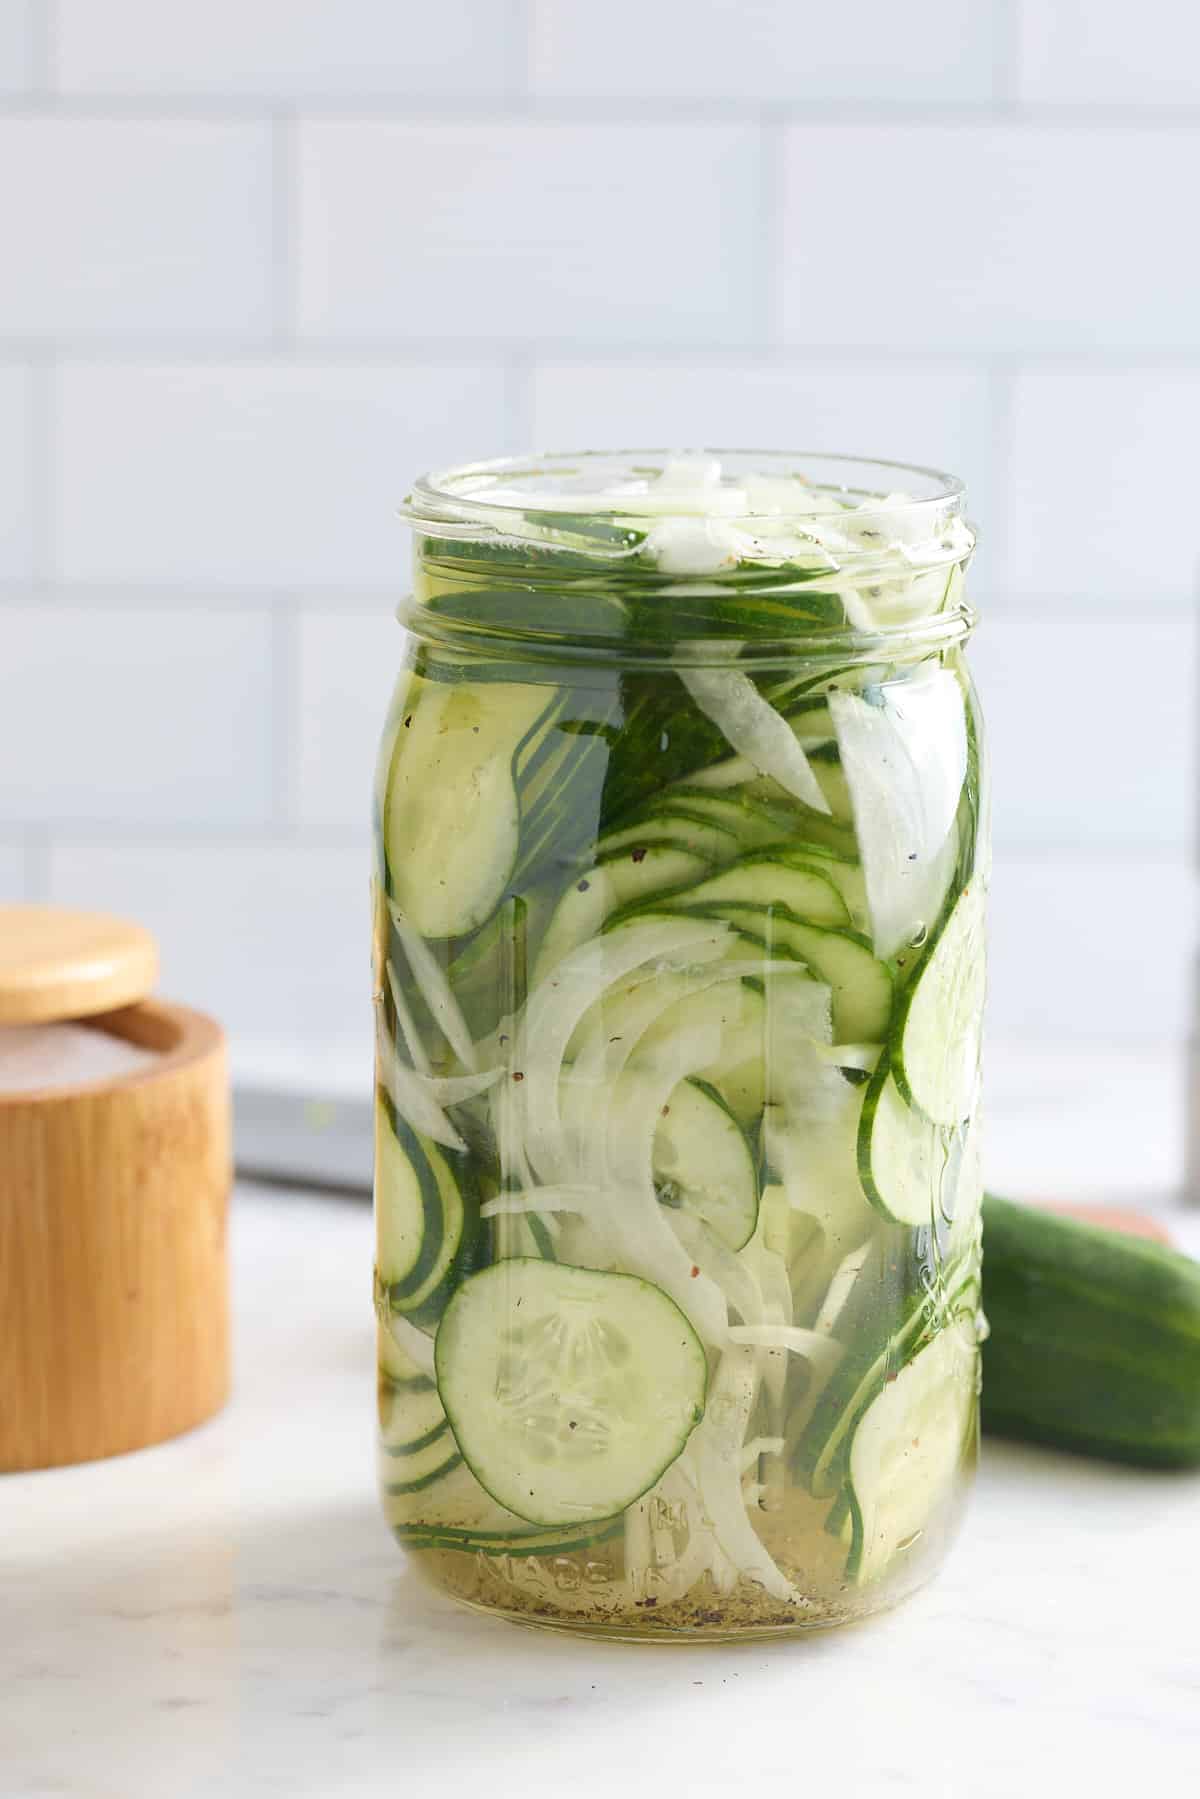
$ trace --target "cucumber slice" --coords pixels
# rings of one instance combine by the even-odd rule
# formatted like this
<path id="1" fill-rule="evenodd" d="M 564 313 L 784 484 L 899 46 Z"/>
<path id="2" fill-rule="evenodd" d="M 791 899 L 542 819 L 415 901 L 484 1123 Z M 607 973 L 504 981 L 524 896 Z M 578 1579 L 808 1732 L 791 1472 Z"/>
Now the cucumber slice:
<path id="1" fill-rule="evenodd" d="M 652 1177 L 660 1203 L 698 1219 L 734 1251 L 741 1248 L 753 1234 L 758 1214 L 759 1186 L 755 1154 L 741 1126 L 719 1091 L 706 1080 L 691 1078 L 680 1081 L 670 1093 L 653 1136 Z M 584 1138 L 591 1122 L 620 1134 L 624 1115 L 637 1116 L 649 1077 L 633 1067 L 617 1080 L 607 1101 L 604 1087 L 589 1079 L 564 1083 L 561 1112 L 569 1132 Z"/>
<path id="2" fill-rule="evenodd" d="M 593 1527 L 547 1530 L 531 1527 L 509 1533 L 477 1531 L 428 1523 L 396 1526 L 396 1535 L 403 1546 L 414 1550 L 428 1549 L 435 1550 L 456 1549 L 471 1555 L 524 1558 L 541 1557 L 553 1558 L 574 1554 L 610 1541 L 623 1530 L 622 1520 L 618 1519 L 604 1522 Z"/>
<path id="3" fill-rule="evenodd" d="M 673 845 L 707 862 L 720 864 L 733 859 L 742 847 L 736 835 L 687 807 L 664 804 L 653 817 L 607 834 L 597 842 L 596 861 L 606 863 L 617 852 L 647 849 L 652 843 Z"/>
<path id="4" fill-rule="evenodd" d="M 666 842 L 616 852 L 575 878 L 558 903 L 541 944 L 534 981 L 543 979 L 568 953 L 599 932 L 608 918 L 624 905 L 699 879 L 709 866 L 700 856 Z"/>
<path id="5" fill-rule="evenodd" d="M 385 1494 L 394 1497 L 423 1493 L 437 1485 L 461 1465 L 463 1459 L 449 1433 L 445 1433 L 396 1460 L 386 1453 L 381 1457 L 383 1468 L 382 1484 Z"/>
<path id="6" fill-rule="evenodd" d="M 890 1335 L 884 1330 L 881 1343 L 878 1323 L 873 1331 L 866 1317 L 856 1321 L 857 1339 L 821 1396 L 797 1443 L 794 1460 L 797 1472 L 806 1480 L 812 1494 L 819 1498 L 830 1498 L 846 1478 L 848 1451 L 854 1428 L 868 1406 L 914 1355 L 926 1332 L 926 1314 L 921 1304 L 911 1300 L 902 1325 Z M 873 1265 L 878 1277 L 875 1283 L 878 1320 L 894 1319 L 896 1300 L 889 1291 L 890 1270 L 881 1266 L 877 1256 Z M 872 1283 L 860 1280 L 860 1290 Z"/>
<path id="7" fill-rule="evenodd" d="M 466 1248 L 475 1210 L 464 1197 L 463 1178 L 451 1168 L 449 1159 L 437 1145 L 413 1132 L 396 1114 L 387 1100 L 380 1098 L 376 1111 L 376 1166 L 375 1189 L 378 1279 L 386 1294 L 388 1308 L 420 1325 L 436 1322 L 446 1298 L 460 1257 Z"/>
<path id="8" fill-rule="evenodd" d="M 546 689 L 509 683 L 434 686 L 427 683 L 410 695 L 388 772 L 383 831 L 390 889 L 402 913 L 422 936 L 437 939 L 466 934 L 485 922 L 501 899 L 517 859 L 520 809 L 512 764 L 523 742 L 547 710 Z"/>
<path id="9" fill-rule="evenodd" d="M 928 1119 L 905 1104 L 885 1058 L 873 1076 L 865 1092 L 858 1136 L 858 1169 L 865 1193 L 877 1210 L 895 1222 L 914 1227 L 937 1225 L 937 1203 L 949 1151 L 942 1133 Z"/>
<path id="10" fill-rule="evenodd" d="M 690 1323 L 663 1291 L 636 1277 L 515 1258 L 473 1275 L 462 1284 L 443 1312 L 435 1347 L 438 1388 L 460 1450 L 479 1483 L 502 1505 L 532 1523 L 550 1526 L 612 1518 L 648 1490 L 678 1456 L 704 1412 L 707 1383 L 706 1355 Z"/>
<path id="11" fill-rule="evenodd" d="M 383 1453 L 390 1457 L 407 1458 L 423 1450 L 431 1443 L 448 1433 L 448 1422 L 433 1381 L 428 1379 L 421 1385 L 400 1389 L 389 1383 L 381 1383 L 378 1399 L 381 1442 Z"/>
<path id="12" fill-rule="evenodd" d="M 654 1137 L 654 1174 L 660 1203 L 676 1206 L 698 1219 L 732 1250 L 740 1250 L 753 1235 L 758 1214 L 759 1184 L 754 1152 L 735 1115 L 714 1086 L 693 1076 L 676 1087 Z"/>
<path id="13" fill-rule="evenodd" d="M 705 1032 L 715 1033 L 720 1047 L 712 1060 L 696 1071 L 697 1077 L 714 1086 L 744 1129 L 755 1124 L 761 1112 L 765 1095 L 766 1006 L 763 986 L 745 978 L 700 991 L 684 992 L 669 1008 L 652 1010 L 650 1027 L 645 1027 L 643 1011 L 651 1011 L 653 993 L 624 990 L 603 1004 L 603 1027 L 611 1037 L 624 1041 L 636 1037 L 638 1059 L 653 1060 L 677 1042 L 695 1040 Z M 734 938 L 730 958 L 753 956 L 760 950 L 757 944 Z M 807 973 L 797 969 L 794 980 L 809 985 Z"/>
<path id="14" fill-rule="evenodd" d="M 865 882 L 861 865 L 857 860 L 840 853 L 829 845 L 804 838 L 793 838 L 789 843 L 776 845 L 771 852 L 772 859 L 786 866 L 800 866 L 817 869 L 835 886 L 847 908 L 850 922 L 856 930 L 861 930 L 868 922 L 868 913 Z"/>
<path id="15" fill-rule="evenodd" d="M 839 821 L 849 822 L 853 820 L 853 805 L 847 780 L 836 741 L 820 742 L 808 750 L 809 764 L 816 778 L 832 816 Z"/>
<path id="16" fill-rule="evenodd" d="M 777 816 L 768 809 L 754 805 L 737 791 L 719 791 L 683 784 L 675 787 L 662 797 L 643 808 L 643 816 L 651 822 L 665 811 L 684 810 L 693 817 L 702 818 L 731 833 L 745 851 L 780 841 L 794 826 L 794 813 Z"/>
<path id="17" fill-rule="evenodd" d="M 973 1333 L 962 1323 L 939 1332 L 874 1398 L 855 1428 L 849 1454 L 849 1475 L 855 1526 L 848 1571 L 862 1585 L 882 1577 L 901 1553 L 915 1544 L 946 1501 L 955 1471 L 966 1451 L 976 1402 L 978 1358 Z"/>
<path id="18" fill-rule="evenodd" d="M 827 873 L 817 864 L 807 864 L 796 858 L 784 859 L 763 852 L 744 858 L 672 897 L 681 903 L 698 904 L 731 901 L 758 906 L 779 907 L 819 925 L 834 927 L 849 923 L 846 905 Z"/>
<path id="19" fill-rule="evenodd" d="M 441 1195 L 433 1170 L 415 1133 L 397 1117 L 388 1100 L 377 1098 L 375 1121 L 375 1190 L 378 1274 L 382 1284 L 401 1299 L 408 1292 L 423 1285 L 439 1251 L 444 1235 Z"/>
<path id="20" fill-rule="evenodd" d="M 978 1084 L 982 1017 L 985 983 L 983 890 L 976 884 L 960 895 L 927 953 L 911 988 L 899 1021 L 898 1048 L 894 1069 L 897 1085 L 905 1100 L 933 1122 L 947 1126 L 961 1123 L 969 1114 Z"/>
<path id="21" fill-rule="evenodd" d="M 659 909 L 721 917 L 735 926 L 739 932 L 758 941 L 770 955 L 792 956 L 804 962 L 816 978 L 831 987 L 835 1039 L 848 1042 L 882 1042 L 886 1036 L 893 1003 L 893 980 L 889 969 L 873 955 L 867 942 L 855 933 L 819 926 L 792 915 L 784 908 L 755 907 L 746 903 L 726 901 L 697 906 L 660 902 Z"/>

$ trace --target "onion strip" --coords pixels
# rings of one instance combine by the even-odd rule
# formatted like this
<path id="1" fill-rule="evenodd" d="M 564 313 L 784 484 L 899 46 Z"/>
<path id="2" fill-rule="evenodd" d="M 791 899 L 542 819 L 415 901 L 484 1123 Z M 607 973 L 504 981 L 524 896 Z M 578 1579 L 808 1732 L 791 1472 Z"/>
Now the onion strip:
<path id="1" fill-rule="evenodd" d="M 416 983 L 431 1014 L 459 1059 L 469 1071 L 477 1068 L 476 1050 L 464 1017 L 443 970 L 422 937 L 404 917 L 394 902 L 389 902 L 390 914 Z"/>
<path id="2" fill-rule="evenodd" d="M 748 675 L 736 669 L 707 669 L 688 665 L 676 658 L 675 669 L 699 709 L 719 728 L 733 749 L 802 803 L 826 815 L 832 812 L 802 746 L 787 721 L 764 698 Z"/>

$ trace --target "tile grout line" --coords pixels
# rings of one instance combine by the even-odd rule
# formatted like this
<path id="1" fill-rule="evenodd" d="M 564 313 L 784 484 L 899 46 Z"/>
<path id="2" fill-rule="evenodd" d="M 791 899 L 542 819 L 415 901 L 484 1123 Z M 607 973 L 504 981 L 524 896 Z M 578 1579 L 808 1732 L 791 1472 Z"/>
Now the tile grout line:
<path id="1" fill-rule="evenodd" d="M 49 338 L 0 331 L 0 362 L 36 362 L 53 350 L 56 360 L 153 369 L 165 363 L 208 366 L 253 367 L 275 359 L 283 367 L 349 369 L 380 363 L 488 366 L 529 355 L 545 366 L 579 362 L 591 368 L 663 362 L 673 365 L 718 364 L 803 368 L 805 364 L 970 368 L 990 356 L 1006 357 L 1036 369 L 1143 370 L 1196 373 L 1200 368 L 1200 345 L 1080 347 L 1044 344 L 997 351 L 985 343 L 947 348 L 935 340 L 921 346 L 780 339 L 769 343 L 726 340 L 637 339 L 624 342 L 565 339 L 361 335 L 295 337 L 276 347 L 269 333 L 219 337 L 177 332 L 87 337 L 64 332 Z"/>
<path id="2" fill-rule="evenodd" d="M 782 103 L 756 99 L 692 100 L 666 95 L 641 97 L 548 95 L 512 90 L 521 73 L 514 57 L 506 91 L 460 101 L 449 95 L 365 93 L 351 99 L 320 92 L 229 94 L 161 91 L 73 94 L 50 88 L 0 96 L 0 119 L 60 117 L 101 123 L 129 120 L 169 125 L 182 119 L 214 122 L 258 120 L 281 112 L 359 124 L 368 129 L 388 124 L 469 126 L 512 123 L 577 124 L 616 131 L 639 125 L 717 127 L 757 123 L 767 111 L 776 122 L 797 125 L 920 129 L 975 128 L 1004 125 L 1075 130 L 1194 130 L 1200 126 L 1200 104 L 1193 102 L 1026 101 L 998 94 L 1018 78 L 1015 52 L 997 32 L 993 61 L 993 96 L 978 101 L 805 99 Z"/>

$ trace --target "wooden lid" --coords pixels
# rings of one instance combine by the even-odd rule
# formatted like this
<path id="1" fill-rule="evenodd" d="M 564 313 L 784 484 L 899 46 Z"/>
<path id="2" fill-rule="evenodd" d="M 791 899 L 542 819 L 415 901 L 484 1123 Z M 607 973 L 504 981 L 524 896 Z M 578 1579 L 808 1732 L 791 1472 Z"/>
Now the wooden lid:
<path id="1" fill-rule="evenodd" d="M 49 906 L 0 906 L 0 1024 L 24 1024 L 92 1016 L 144 999 L 153 988 L 158 975 L 158 951 L 154 938 L 141 926 L 111 916 Z"/>

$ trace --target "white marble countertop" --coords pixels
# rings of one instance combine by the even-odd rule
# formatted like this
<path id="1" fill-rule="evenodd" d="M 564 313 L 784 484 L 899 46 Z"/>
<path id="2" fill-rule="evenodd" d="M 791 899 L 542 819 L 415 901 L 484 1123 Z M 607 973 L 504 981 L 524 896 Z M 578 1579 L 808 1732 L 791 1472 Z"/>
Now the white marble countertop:
<path id="1" fill-rule="evenodd" d="M 940 1581 L 906 1607 L 866 1627 L 812 1639 L 729 1649 L 624 1647 L 543 1636 L 463 1612 L 421 1587 L 380 1523 L 373 1492 L 369 1213 L 360 1201 L 242 1187 L 233 1210 L 239 1360 L 236 1399 L 221 1418 L 171 1445 L 88 1467 L 0 1479 L 0 1794 L 5 1799 L 241 1799 L 261 1795 L 354 1799 L 367 1795 L 688 1795 L 792 1793 L 937 1799 L 1067 1799 L 1152 1792 L 1159 1799 L 1200 1793 L 1200 1477 L 1147 1475 L 989 1443 L 967 1527 Z M 1200 1254 L 1197 1215 L 1179 1233 Z"/>

